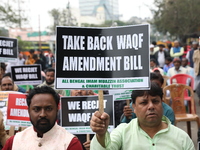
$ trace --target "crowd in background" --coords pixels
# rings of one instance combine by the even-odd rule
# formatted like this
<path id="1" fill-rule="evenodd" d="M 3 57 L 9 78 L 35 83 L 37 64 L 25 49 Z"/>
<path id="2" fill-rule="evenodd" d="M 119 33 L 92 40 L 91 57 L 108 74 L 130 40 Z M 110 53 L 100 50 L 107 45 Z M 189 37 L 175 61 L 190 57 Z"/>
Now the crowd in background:
<path id="1" fill-rule="evenodd" d="M 50 49 L 47 53 L 44 54 L 42 50 L 36 50 L 38 51 L 32 50 L 30 50 L 28 56 L 24 55 L 23 54 L 19 52 L 18 57 L 17 59 L 13 61 L 14 60 L 4 63 L 5 62 L 0 62 L 0 70 L 1 68 L 0 76 L 0 80 L 4 77 L 2 76 L 9 75 L 11 78 L 11 66 L 15 66 L 32 65 L 37 64 L 41 65 L 41 73 L 43 81 L 45 80 L 45 75 L 44 71 L 47 69 L 51 68 L 55 68 L 55 58 L 54 54 L 53 54 Z M 14 89 L 16 90 L 14 91 L 18 91 L 24 93 L 29 91 L 29 90 L 33 88 L 33 86 L 31 85 L 16 85 L 19 87 Z M 21 91 L 18 90 L 22 89 L 21 90 Z"/>
<path id="2" fill-rule="evenodd" d="M 191 42 L 191 44 L 190 49 L 184 49 L 184 47 L 182 47 L 178 41 L 174 41 L 174 45 L 168 44 L 167 48 L 164 44 L 160 44 L 156 45 L 156 42 L 152 42 L 150 46 L 150 71 L 153 72 L 158 72 L 162 75 L 167 75 L 165 76 L 171 77 L 177 74 L 187 74 L 191 76 L 195 79 L 195 85 L 194 90 L 198 90 L 197 87 L 199 86 L 200 76 L 200 67 L 199 69 L 200 58 L 199 47 L 198 42 L 195 41 Z"/>
<path id="3" fill-rule="evenodd" d="M 198 93 L 198 89 L 200 78 L 200 55 L 199 46 L 197 42 L 192 42 L 191 47 L 188 51 L 185 51 L 178 41 L 174 41 L 174 45 L 169 44 L 166 46 L 163 44 L 156 44 L 156 42 L 152 42 L 150 46 L 150 72 L 156 72 L 162 75 L 162 76 L 166 76 L 171 77 L 177 74 L 187 74 L 191 76 L 195 79 L 195 86 L 194 90 Z M 14 84 L 13 80 L 10 73 L 12 65 L 19 65 L 17 66 L 25 65 L 40 64 L 42 72 L 41 73 L 43 77 L 43 83 L 36 86 L 40 87 L 45 85 L 54 88 L 55 72 L 55 62 L 56 62 L 54 54 L 50 50 L 46 55 L 40 50 L 35 51 L 30 49 L 28 57 L 19 52 L 19 54 L 16 62 L 11 62 L 7 63 L 1 62 L 0 65 L 0 91 L 5 91 L 7 90 L 12 91 L 16 91 L 24 93 L 29 93 L 27 92 L 34 87 L 30 85 L 18 85 Z M 94 91 L 90 90 L 70 90 L 72 91 L 64 90 L 56 90 L 57 93 L 63 96 L 75 96 L 94 95 L 98 95 Z M 90 150 L 90 142 L 85 142 L 85 135 L 79 135 L 79 138 L 84 146 L 83 146 L 86 150 Z M 108 94 L 108 91 L 104 91 L 104 94 Z M 121 108 L 121 112 L 123 112 L 123 108 Z M 200 97 L 200 93 L 198 96 Z M 129 111 L 132 112 L 132 110 Z"/>
<path id="4" fill-rule="evenodd" d="M 0 91 L 15 91 L 23 93 L 29 93 L 31 89 L 35 87 L 39 87 L 46 86 L 53 88 L 57 94 L 58 93 L 61 96 L 82 96 L 93 95 L 97 95 L 94 91 L 90 90 L 57 90 L 54 88 L 55 74 L 55 58 L 54 56 L 50 51 L 47 55 L 43 54 L 43 52 L 39 50 L 38 51 L 30 50 L 29 53 L 30 53 L 27 57 L 20 53 L 18 56 L 17 61 L 8 63 L 0 62 Z M 32 64 L 40 64 L 41 66 L 41 74 L 43 77 L 43 83 L 38 85 L 19 85 L 15 84 L 12 78 L 11 73 L 11 66 L 34 65 Z M 83 149 L 89 150 L 90 145 L 90 141 L 86 141 L 86 135 L 77 135 L 82 144 Z M 7 139 L 2 140 L 4 141 L 3 144 L 1 139 L 0 137 L 0 141 L 2 145 L 4 145 L 6 140 Z M 58 125 L 59 123 L 59 119 L 57 121 Z M 105 94 L 108 91 L 104 91 Z M 5 129 L 1 130 L 4 131 L 4 130 Z"/>

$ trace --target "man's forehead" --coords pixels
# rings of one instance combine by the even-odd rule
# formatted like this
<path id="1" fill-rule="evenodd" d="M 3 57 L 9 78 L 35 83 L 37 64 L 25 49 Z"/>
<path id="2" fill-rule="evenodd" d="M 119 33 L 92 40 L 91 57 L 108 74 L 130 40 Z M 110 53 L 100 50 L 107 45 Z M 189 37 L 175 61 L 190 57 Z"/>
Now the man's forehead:
<path id="1" fill-rule="evenodd" d="M 54 72 L 53 71 L 50 71 L 46 72 L 46 74 L 54 74 Z"/>
<path id="2" fill-rule="evenodd" d="M 40 94 L 36 94 L 32 97 L 31 102 L 32 103 L 34 103 L 43 104 L 41 103 L 46 104 L 50 104 L 48 105 L 53 104 L 55 104 L 56 103 L 53 96 L 50 94 L 46 93 L 42 93 Z"/>
<path id="3" fill-rule="evenodd" d="M 55 106 L 53 104 L 45 105 L 39 105 L 36 103 L 32 104 L 32 107 L 36 107 L 45 108 Z"/>
<path id="4" fill-rule="evenodd" d="M 12 83 L 12 79 L 9 77 L 4 77 L 1 82 L 2 82 L 3 85 L 4 82 L 8 82 Z"/>
<path id="5" fill-rule="evenodd" d="M 51 107 L 56 107 L 57 106 L 56 103 L 52 102 L 41 102 L 35 101 L 31 101 L 30 107 L 38 107 L 42 108 Z M 41 99 L 41 101 L 42 101 L 42 100 Z"/>
<path id="6" fill-rule="evenodd" d="M 135 99 L 137 100 L 137 99 L 141 100 L 150 99 L 160 98 L 160 96 L 159 95 L 153 96 L 149 94 L 144 94 L 143 96 L 139 96 Z"/>

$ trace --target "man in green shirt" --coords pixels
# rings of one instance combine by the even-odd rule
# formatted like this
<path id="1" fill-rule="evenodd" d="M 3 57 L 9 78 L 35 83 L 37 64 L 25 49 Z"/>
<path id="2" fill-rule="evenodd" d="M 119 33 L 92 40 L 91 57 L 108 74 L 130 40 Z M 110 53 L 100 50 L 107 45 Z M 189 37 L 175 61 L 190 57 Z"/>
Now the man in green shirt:
<path id="1" fill-rule="evenodd" d="M 107 132 L 109 121 L 109 115 L 106 113 L 101 114 L 100 112 L 96 111 L 92 117 L 90 124 L 91 128 L 96 134 L 92 140 L 90 150 L 133 150 L 131 149 L 141 150 L 147 149 L 154 150 L 161 150 L 159 149 L 168 150 L 173 150 L 171 149 L 180 150 L 195 150 L 194 145 L 192 141 L 186 132 L 172 125 L 167 117 L 163 116 L 162 97 L 163 95 L 162 90 L 157 84 L 152 82 L 151 85 L 150 90 L 134 90 L 131 95 L 133 104 L 134 112 L 137 116 L 137 118 L 131 120 L 129 124 L 125 123 L 120 124 L 117 128 L 112 131 L 111 134 Z"/>

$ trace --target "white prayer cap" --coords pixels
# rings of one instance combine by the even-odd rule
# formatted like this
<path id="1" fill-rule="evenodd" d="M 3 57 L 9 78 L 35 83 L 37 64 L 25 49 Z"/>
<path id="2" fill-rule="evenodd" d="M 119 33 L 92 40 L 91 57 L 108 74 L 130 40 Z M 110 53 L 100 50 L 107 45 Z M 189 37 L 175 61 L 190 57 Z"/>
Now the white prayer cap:
<path id="1" fill-rule="evenodd" d="M 151 43 L 150 48 L 154 48 L 154 45 L 152 44 Z"/>

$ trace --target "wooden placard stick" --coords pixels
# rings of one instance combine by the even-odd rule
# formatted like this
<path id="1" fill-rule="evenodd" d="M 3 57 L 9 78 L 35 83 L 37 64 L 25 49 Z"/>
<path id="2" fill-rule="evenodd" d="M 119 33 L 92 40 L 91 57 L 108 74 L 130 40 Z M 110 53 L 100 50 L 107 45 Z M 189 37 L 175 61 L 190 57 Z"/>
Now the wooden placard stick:
<path id="1" fill-rule="evenodd" d="M 21 127 L 21 131 L 25 130 L 27 127 Z"/>
<path id="2" fill-rule="evenodd" d="M 131 107 L 130 106 L 130 100 L 128 98 L 126 101 L 127 106 Z M 128 119 L 131 119 L 133 117 L 129 116 Z"/>
<path id="3" fill-rule="evenodd" d="M 89 142 L 90 140 L 90 134 L 86 134 L 86 141 Z"/>
<path id="4" fill-rule="evenodd" d="M 99 104 L 99 111 L 102 115 L 104 111 L 104 103 L 103 90 L 98 90 L 98 94 Z"/>
<path id="5" fill-rule="evenodd" d="M 18 131 L 22 131 L 22 127 L 19 127 Z"/>
<path id="6" fill-rule="evenodd" d="M 102 114 L 104 111 L 104 104 L 103 91 L 101 90 L 98 91 L 99 107 L 99 112 Z M 90 141 L 90 134 L 86 134 L 86 141 Z"/>
<path id="7" fill-rule="evenodd" d="M 130 100 L 128 98 L 126 101 L 127 106 L 130 106 Z"/>
<path id="8" fill-rule="evenodd" d="M 9 136 L 13 136 L 15 131 L 15 126 L 10 126 L 9 135 Z"/>

